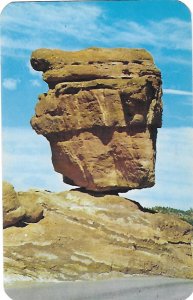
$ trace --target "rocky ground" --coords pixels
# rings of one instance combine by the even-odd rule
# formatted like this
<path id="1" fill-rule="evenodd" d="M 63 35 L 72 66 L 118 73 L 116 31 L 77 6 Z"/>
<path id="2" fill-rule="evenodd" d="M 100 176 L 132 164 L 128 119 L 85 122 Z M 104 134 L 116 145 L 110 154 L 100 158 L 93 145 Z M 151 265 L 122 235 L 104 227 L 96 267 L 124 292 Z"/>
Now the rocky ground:
<path id="1" fill-rule="evenodd" d="M 30 280 L 38 281 L 71 280 L 115 277 L 133 274 L 162 275 L 183 278 L 193 278 L 193 264 L 191 246 L 192 226 L 178 217 L 160 213 L 156 213 L 143 209 L 139 203 L 114 195 L 90 194 L 75 190 L 59 193 L 54 193 L 43 191 L 28 190 L 30 191 L 14 193 L 17 200 L 16 209 L 12 206 L 11 210 L 14 221 L 12 225 L 4 224 L 4 267 L 5 281 Z M 14 219 L 14 212 L 17 212 L 19 204 L 22 209 L 22 215 L 18 220 Z M 5 204 L 6 210 L 4 214 L 4 221 L 9 209 Z"/>

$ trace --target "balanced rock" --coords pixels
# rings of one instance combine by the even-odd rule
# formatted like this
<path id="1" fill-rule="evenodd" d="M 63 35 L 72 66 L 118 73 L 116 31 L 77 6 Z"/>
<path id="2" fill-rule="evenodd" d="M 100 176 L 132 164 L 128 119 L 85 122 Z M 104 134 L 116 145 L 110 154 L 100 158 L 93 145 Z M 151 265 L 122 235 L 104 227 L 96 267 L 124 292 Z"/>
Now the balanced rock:
<path id="1" fill-rule="evenodd" d="M 108 49 L 91 48 L 84 50 L 72 52 L 58 50 L 38 49 L 32 53 L 31 62 L 33 68 L 38 71 L 43 71 L 43 79 L 49 84 L 49 91 L 39 96 L 39 101 L 36 106 L 35 115 L 31 120 L 31 124 L 38 134 L 44 135 L 50 143 L 52 154 L 52 159 L 55 170 L 63 175 L 64 182 L 79 186 L 94 191 L 108 191 L 115 190 L 122 191 L 153 186 L 155 180 L 154 172 L 156 153 L 156 144 L 157 128 L 161 127 L 162 107 L 162 100 L 161 77 L 160 72 L 156 67 L 150 54 L 142 49 Z"/>
<path id="2" fill-rule="evenodd" d="M 193 263 L 191 247 L 191 242 L 193 227 L 189 224 L 175 216 L 145 210 L 136 202 L 113 195 L 101 195 L 96 196 L 76 190 L 59 193 L 51 193 L 31 190 L 23 193 L 23 198 L 28 199 L 41 206 L 44 211 L 44 218 L 37 223 L 32 223 L 24 227 L 11 227 L 4 229 L 4 269 L 5 281 L 9 282 L 21 280 L 47 281 L 64 280 L 73 280 L 116 277 L 130 274 L 159 275 L 193 279 Z"/>

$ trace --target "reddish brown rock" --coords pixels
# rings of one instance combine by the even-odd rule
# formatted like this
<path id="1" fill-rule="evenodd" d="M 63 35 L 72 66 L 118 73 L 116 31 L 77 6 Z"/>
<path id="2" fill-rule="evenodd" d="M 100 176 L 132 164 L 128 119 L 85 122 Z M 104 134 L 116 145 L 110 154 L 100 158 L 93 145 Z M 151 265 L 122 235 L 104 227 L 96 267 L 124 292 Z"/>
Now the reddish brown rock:
<path id="1" fill-rule="evenodd" d="M 147 51 L 138 49 L 103 49 L 92 48 L 81 51 L 71 52 L 57 50 L 40 49 L 32 52 L 31 65 L 36 70 L 43 71 L 43 78 L 48 84 L 50 88 L 48 92 L 39 96 L 39 101 L 36 106 L 36 112 L 31 121 L 32 126 L 38 134 L 42 134 L 49 140 L 52 152 L 52 159 L 55 170 L 64 175 L 64 182 L 80 186 L 90 190 L 98 191 L 125 190 L 136 188 L 150 187 L 154 185 L 154 171 L 156 151 L 156 142 L 157 128 L 161 126 L 162 104 L 161 76 L 159 70 L 155 67 L 152 57 Z"/>

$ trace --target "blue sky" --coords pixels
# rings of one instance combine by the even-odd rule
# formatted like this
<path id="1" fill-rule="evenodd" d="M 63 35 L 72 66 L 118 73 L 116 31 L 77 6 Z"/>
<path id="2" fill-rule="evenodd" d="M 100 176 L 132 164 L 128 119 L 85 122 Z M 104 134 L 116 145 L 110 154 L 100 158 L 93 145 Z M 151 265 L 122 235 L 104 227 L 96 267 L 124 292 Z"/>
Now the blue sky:
<path id="1" fill-rule="evenodd" d="M 54 172 L 51 162 L 49 145 L 43 137 L 36 135 L 31 128 L 29 122 L 31 117 L 34 113 L 34 108 L 39 94 L 47 91 L 47 84 L 42 81 L 40 72 L 33 71 L 29 63 L 31 52 L 38 48 L 58 48 L 66 50 L 76 50 L 94 46 L 103 47 L 121 47 L 144 48 L 151 52 L 157 65 L 162 73 L 164 96 L 163 128 L 159 130 L 157 145 L 156 184 L 152 189 L 134 190 L 125 195 L 147 206 L 160 205 L 187 208 L 193 207 L 193 172 L 192 145 L 193 127 L 192 76 L 192 63 L 191 16 L 187 7 L 180 2 L 173 0 L 160 0 L 155 1 L 141 0 L 137 1 L 59 2 L 38 2 L 12 3 L 5 7 L 1 15 L 2 67 L 2 114 L 3 136 L 3 177 L 15 185 L 16 190 L 26 190 L 30 188 L 39 188 L 57 191 L 71 188 L 63 184 L 61 175 Z"/>

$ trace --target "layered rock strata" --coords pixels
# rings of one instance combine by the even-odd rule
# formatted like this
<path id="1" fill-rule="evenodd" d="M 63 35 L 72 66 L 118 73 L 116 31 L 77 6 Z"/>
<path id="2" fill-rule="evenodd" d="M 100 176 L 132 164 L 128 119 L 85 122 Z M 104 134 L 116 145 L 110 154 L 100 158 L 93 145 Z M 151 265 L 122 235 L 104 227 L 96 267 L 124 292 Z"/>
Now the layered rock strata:
<path id="1" fill-rule="evenodd" d="M 36 106 L 35 115 L 31 120 L 31 124 L 38 134 L 42 134 L 49 140 L 52 152 L 52 159 L 55 170 L 63 175 L 65 182 L 95 191 L 127 190 L 137 188 L 150 187 L 154 185 L 154 168 L 155 164 L 157 128 L 161 126 L 162 104 L 161 97 L 162 93 L 160 72 L 156 67 L 150 54 L 144 50 L 136 49 L 108 49 L 90 48 L 85 50 L 74 52 L 70 52 L 58 50 L 40 49 L 32 52 L 31 63 L 33 68 L 38 71 L 43 71 L 43 79 L 48 83 L 49 91 L 39 96 L 39 101 Z"/>
<path id="2" fill-rule="evenodd" d="M 40 206 L 44 211 L 44 218 L 37 223 L 31 223 L 24 227 L 11 227 L 4 229 L 4 263 L 5 281 L 32 280 L 37 281 L 72 280 L 115 277 L 131 274 L 161 275 L 193 279 L 193 262 L 191 248 L 191 242 L 193 227 L 189 224 L 175 216 L 159 213 L 153 213 L 144 209 L 136 202 L 113 195 L 95 196 L 75 190 L 61 193 L 53 193 L 31 190 L 27 192 L 19 192 L 17 195 L 19 199 L 27 199 L 34 206 Z"/>

